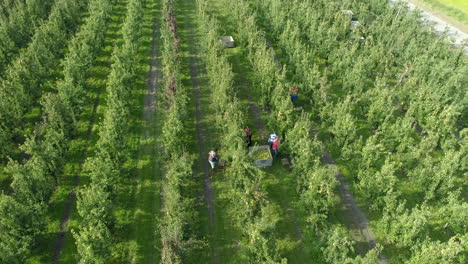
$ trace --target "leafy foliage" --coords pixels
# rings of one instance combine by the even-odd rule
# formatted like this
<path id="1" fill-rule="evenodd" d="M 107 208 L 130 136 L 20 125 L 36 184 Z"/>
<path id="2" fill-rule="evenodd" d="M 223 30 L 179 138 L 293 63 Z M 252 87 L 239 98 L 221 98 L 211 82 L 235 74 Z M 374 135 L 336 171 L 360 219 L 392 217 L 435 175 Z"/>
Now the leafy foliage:
<path id="1" fill-rule="evenodd" d="M 0 219 L 0 253 L 0 261 L 3 263 L 23 263 L 30 252 L 34 237 L 40 232 L 43 222 L 37 220 L 43 216 L 44 212 L 44 207 L 38 204 L 32 207 L 30 207 L 17 201 L 14 197 L 2 194 L 0 197 L 0 212 L 2 216 Z"/>
<path id="2" fill-rule="evenodd" d="M 327 1 L 293 1 L 270 0 L 266 1 L 246 1 L 257 15 L 258 19 L 256 24 L 244 16 L 240 21 L 247 21 L 238 36 L 248 43 L 247 48 L 264 45 L 260 33 L 253 43 L 248 30 L 258 25 L 272 41 L 281 63 L 285 63 L 289 71 L 284 74 L 300 88 L 300 97 L 310 104 L 311 117 L 319 123 L 319 131 L 326 131 L 326 144 L 336 157 L 350 168 L 354 178 L 357 193 L 369 203 L 369 207 L 380 214 L 379 224 L 386 232 L 381 239 L 410 251 L 415 243 L 421 245 L 433 239 L 441 239 L 446 242 L 450 236 L 464 234 L 455 220 L 453 226 L 458 231 L 448 236 L 439 234 L 440 224 L 448 223 L 449 218 L 458 219 L 463 216 L 446 206 L 446 196 L 455 197 L 464 174 L 464 133 L 466 96 L 462 87 L 465 81 L 467 62 L 462 49 L 454 50 L 444 36 L 437 37 L 427 28 L 420 25 L 418 14 L 409 12 L 403 3 L 391 7 L 386 1 L 342 1 L 338 3 Z M 354 29 L 350 28 L 350 19 L 342 10 L 353 10 L 354 18 L 360 21 L 360 26 Z M 451 204 L 456 207 L 463 206 L 463 201 L 455 204 L 451 197 Z M 440 211 L 448 212 L 450 216 L 441 216 Z M 423 250 L 419 246 L 413 250 Z"/>
<path id="3" fill-rule="evenodd" d="M 107 27 L 107 21 L 110 15 L 112 8 L 110 1 L 90 0 L 89 16 L 86 19 L 83 26 L 73 39 L 71 39 L 68 45 L 68 53 L 62 63 L 64 68 L 63 71 L 64 78 L 58 82 L 57 89 L 61 99 L 67 110 L 69 116 L 75 121 L 82 105 L 86 99 L 84 90 L 85 88 L 85 83 L 89 70 L 104 42 L 104 33 Z"/>
<path id="4" fill-rule="evenodd" d="M 37 29 L 27 48 L 22 50 L 18 57 L 6 68 L 4 77 L 0 80 L 0 125 L 2 132 L 0 142 L 10 142 L 16 136 L 22 133 L 25 115 L 33 106 L 37 106 L 37 99 L 42 93 L 46 84 L 54 75 L 54 71 L 49 70 L 56 68 L 59 62 L 59 58 L 63 55 L 63 49 L 67 41 L 67 37 L 71 35 L 79 24 L 79 17 L 85 6 L 88 1 L 57 0 L 50 13 L 48 20 L 43 22 Z M 2 148 L 0 155 L 10 154 L 11 149 Z"/>
<path id="5" fill-rule="evenodd" d="M 188 119 L 188 91 L 181 84 L 179 79 L 180 73 L 179 37 L 177 33 L 177 23 L 175 15 L 175 0 L 163 0 L 162 5 L 161 16 L 163 22 L 160 27 L 162 40 L 162 61 L 168 63 L 163 68 L 164 98 L 168 106 L 167 112 L 164 118 L 164 123 L 162 127 L 162 140 L 165 151 L 165 176 L 163 181 L 162 196 L 163 202 L 162 215 L 158 227 L 158 232 L 161 238 L 161 263 L 184 263 L 193 249 L 206 246 L 197 236 L 194 224 L 197 220 L 198 213 L 194 210 L 195 203 L 193 189 L 193 180 L 192 169 L 194 158 L 186 149 L 188 143 L 186 135 L 189 123 L 184 121 Z"/>
<path id="6" fill-rule="evenodd" d="M 36 0 L 30 0 L 26 1 L 20 0 L 12 0 L 10 1 L 2 1 L 0 4 L 0 39 L 3 41 L 0 41 L 0 75 L 2 75 L 9 62 L 16 56 L 20 49 L 26 47 L 34 32 L 38 29 L 37 25 L 41 23 L 46 18 L 51 6 L 57 1 L 49 0 L 44 1 Z"/>
<path id="7" fill-rule="evenodd" d="M 143 10 L 141 0 L 130 0 L 127 6 L 127 15 L 123 25 L 126 29 L 123 36 L 124 42 L 121 46 L 115 46 L 112 57 L 113 62 L 107 82 L 107 107 L 99 131 L 99 139 L 96 145 L 97 149 L 95 156 L 88 159 L 85 164 L 86 171 L 90 176 L 92 183 L 79 192 L 77 202 L 78 212 L 82 218 L 78 230 L 73 231 L 79 255 L 79 263 L 108 263 L 110 258 L 110 249 L 114 242 L 112 238 L 112 229 L 113 223 L 112 208 L 116 187 L 123 175 L 122 166 L 126 158 L 124 151 L 129 128 L 129 109 L 128 100 L 133 79 L 135 75 L 136 59 L 141 35 L 141 31 L 133 25 L 141 22 Z M 101 16 L 101 22 L 105 22 L 105 9 L 110 7 L 110 1 L 96 0 L 96 16 Z M 95 32 L 99 36 L 102 25 L 94 25 Z M 79 104 L 69 104 L 68 107 L 77 107 Z M 88 39 L 84 38 L 83 46 Z M 96 56 L 91 53 L 90 57 Z"/>
<path id="8" fill-rule="evenodd" d="M 212 93 L 213 110 L 218 114 L 215 124 L 222 133 L 223 150 L 230 165 L 226 170 L 226 176 L 229 180 L 232 189 L 231 202 L 234 208 L 233 214 L 234 222 L 239 229 L 246 241 L 246 250 L 241 252 L 246 260 L 253 263 L 286 263 L 286 259 L 280 256 L 276 243 L 276 225 L 280 219 L 279 208 L 268 200 L 267 194 L 263 181 L 265 175 L 260 169 L 253 167 L 252 160 L 245 155 L 245 148 L 243 135 L 244 115 L 232 85 L 233 81 L 233 74 L 230 65 L 219 41 L 219 26 L 214 18 L 208 13 L 206 0 L 197 1 L 199 15 L 202 20 L 206 37 L 203 44 L 205 49 L 208 76 L 210 84 L 216 91 Z"/>

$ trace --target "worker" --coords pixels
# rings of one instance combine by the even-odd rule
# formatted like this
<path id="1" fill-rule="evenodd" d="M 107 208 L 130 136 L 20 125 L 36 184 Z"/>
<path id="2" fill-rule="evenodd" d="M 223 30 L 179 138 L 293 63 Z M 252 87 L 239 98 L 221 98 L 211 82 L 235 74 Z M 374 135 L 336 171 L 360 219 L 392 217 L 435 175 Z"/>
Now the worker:
<path id="1" fill-rule="evenodd" d="M 271 147 L 273 151 L 274 155 L 274 157 L 277 157 L 278 155 L 279 149 L 278 151 L 279 147 L 279 138 L 278 137 L 274 138 L 274 139 L 272 143 L 272 147 Z"/>
<path id="2" fill-rule="evenodd" d="M 249 127 L 245 127 L 244 130 L 246 134 L 246 139 L 247 147 L 250 147 L 252 144 L 252 133 L 250 128 Z"/>
<path id="3" fill-rule="evenodd" d="M 208 159 L 209 162 L 211 166 L 211 168 L 212 172 L 215 168 L 216 163 L 218 160 L 217 149 L 213 149 L 215 150 L 211 150 L 208 154 L 209 154 Z"/>
<path id="4" fill-rule="evenodd" d="M 273 142 L 277 137 L 276 133 L 272 133 L 271 135 L 270 133 L 270 139 L 269 137 L 268 142 L 271 150 Z"/>
<path id="5" fill-rule="evenodd" d="M 295 85 L 293 86 L 292 87 L 290 91 L 291 101 L 294 102 L 298 99 L 298 89 Z"/>

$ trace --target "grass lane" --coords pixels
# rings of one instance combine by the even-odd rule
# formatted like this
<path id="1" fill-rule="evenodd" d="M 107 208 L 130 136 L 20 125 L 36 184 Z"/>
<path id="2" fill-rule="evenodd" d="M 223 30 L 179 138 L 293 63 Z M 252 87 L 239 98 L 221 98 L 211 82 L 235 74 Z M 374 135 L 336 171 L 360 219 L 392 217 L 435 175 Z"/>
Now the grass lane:
<path id="1" fill-rule="evenodd" d="M 154 263 L 160 260 L 158 250 L 159 241 L 157 237 L 156 226 L 160 205 L 161 174 L 160 145 L 157 138 L 160 134 L 161 122 L 160 106 L 157 102 L 159 97 L 161 76 L 160 67 L 160 42 L 159 27 L 160 3 L 156 1 L 148 1 L 145 10 L 142 47 L 140 51 L 140 70 L 139 77 L 133 91 L 132 115 L 134 120 L 131 130 L 132 137 L 134 137 L 132 149 L 136 150 L 136 155 L 129 163 L 133 176 L 129 180 L 129 184 L 123 186 L 121 200 L 123 205 L 121 219 L 131 231 L 124 235 L 123 242 L 127 247 L 128 255 L 127 261 L 134 263 Z M 126 214 L 125 210 L 133 210 L 133 214 Z M 131 192 L 134 197 L 129 197 Z M 123 228 L 123 232 L 129 231 Z"/>
<path id="2" fill-rule="evenodd" d="M 193 116 L 197 117 L 197 97 L 199 97 L 199 124 L 203 140 L 203 145 L 199 145 L 197 141 L 196 121 L 193 125 L 194 129 L 191 133 L 194 143 L 190 147 L 194 153 L 199 153 L 194 168 L 197 180 L 199 182 L 200 218 L 201 231 L 205 236 L 211 250 L 200 251 L 194 254 L 194 258 L 187 263 L 238 263 L 235 255 L 238 250 L 237 243 L 240 239 L 240 231 L 235 229 L 230 216 L 229 207 L 230 201 L 228 184 L 224 178 L 222 171 L 216 171 L 209 180 L 213 192 L 214 212 L 213 226 L 210 226 L 209 213 L 203 192 L 204 188 L 204 169 L 209 167 L 207 159 L 208 151 L 217 147 L 221 160 L 223 155 L 222 144 L 219 139 L 220 135 L 215 125 L 216 114 L 211 108 L 211 96 L 212 90 L 209 86 L 206 74 L 203 52 L 204 47 L 199 47 L 200 39 L 204 36 L 200 34 L 195 1 L 191 0 L 182 0 L 177 2 L 177 16 L 181 41 L 183 85 L 194 87 L 194 94 L 191 103 Z M 195 90 L 191 74 L 196 74 L 195 81 L 199 90 Z"/>

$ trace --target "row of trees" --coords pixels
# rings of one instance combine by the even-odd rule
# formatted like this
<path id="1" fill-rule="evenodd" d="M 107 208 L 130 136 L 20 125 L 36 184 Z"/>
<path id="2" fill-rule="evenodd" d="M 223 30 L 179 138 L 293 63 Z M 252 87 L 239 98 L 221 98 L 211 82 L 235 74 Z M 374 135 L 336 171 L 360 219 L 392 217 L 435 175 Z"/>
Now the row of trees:
<path id="1" fill-rule="evenodd" d="M 111 248 L 114 243 L 112 236 L 112 228 L 114 223 L 113 210 L 113 205 L 116 193 L 116 187 L 124 176 L 122 168 L 126 158 L 125 153 L 129 124 L 129 103 L 128 99 L 136 76 L 135 71 L 138 61 L 138 48 L 141 41 L 141 25 L 144 11 L 142 0 L 130 0 L 127 5 L 127 11 L 125 20 L 123 24 L 123 43 L 114 47 L 112 58 L 111 72 L 108 77 L 106 90 L 107 94 L 107 107 L 99 128 L 99 138 L 94 156 L 87 159 L 84 166 L 85 172 L 91 178 L 91 183 L 80 190 L 77 196 L 77 208 L 81 219 L 78 230 L 72 230 L 75 239 L 79 257 L 79 263 L 108 263 L 111 258 Z M 100 0 L 105 7 L 111 8 L 111 2 Z M 78 102 L 70 106 L 79 106 Z"/>
<path id="2" fill-rule="evenodd" d="M 454 50 L 443 37 L 437 38 L 426 28 L 420 27 L 417 15 L 408 12 L 404 5 L 389 7 L 385 1 L 344 1 L 339 4 L 331 4 L 327 1 L 283 1 L 269 0 L 252 4 L 263 18 L 262 22 L 283 56 L 279 58 L 288 65 L 289 75 L 301 88 L 302 94 L 312 106 L 313 117 L 320 122 L 321 129 L 330 132 L 331 138 L 327 143 L 337 157 L 350 168 L 355 177 L 355 185 L 357 193 L 371 204 L 370 208 L 382 215 L 378 226 L 385 234 L 384 241 L 406 249 L 415 257 L 404 256 L 400 259 L 416 262 L 430 250 L 440 249 L 452 253 L 443 255 L 441 263 L 453 261 L 463 261 L 463 243 L 466 239 L 466 226 L 460 222 L 466 210 L 456 211 L 468 206 L 461 198 L 463 193 L 456 184 L 461 181 L 466 161 L 466 132 L 463 126 L 466 109 L 463 85 L 466 81 L 467 62 L 462 50 Z M 349 28 L 351 18 L 343 11 L 350 8 L 362 25 L 353 30 Z M 403 186 L 415 186 L 410 189 L 418 194 L 408 203 Z M 441 238 L 437 233 L 444 226 L 449 234 L 442 236 L 443 243 L 433 241 Z M 438 226 L 431 226 L 431 222 L 438 222 Z"/>
<path id="3" fill-rule="evenodd" d="M 311 132 L 313 127 L 309 114 L 296 112 L 289 98 L 289 88 L 291 84 L 287 77 L 286 68 L 279 65 L 273 50 L 269 48 L 262 33 L 258 30 L 257 19 L 246 1 L 239 0 L 234 2 L 233 23 L 238 24 L 237 38 L 246 48 L 246 54 L 253 69 L 253 75 L 256 82 L 252 87 L 257 87 L 257 94 L 261 95 L 261 102 L 271 110 L 270 123 L 274 130 L 284 134 L 286 139 L 283 145 L 286 153 L 291 155 L 293 172 L 296 176 L 298 204 L 307 216 L 306 238 L 313 241 L 315 254 L 325 263 L 375 263 L 378 254 L 377 250 L 372 250 L 364 258 L 358 257 L 352 258 L 354 250 L 352 241 L 341 226 L 329 224 L 330 213 L 335 210 L 338 202 L 336 194 L 337 182 L 334 175 L 334 171 L 321 164 L 320 159 L 323 153 L 323 146 Z"/>
<path id="4" fill-rule="evenodd" d="M 4 171 L 12 178 L 11 189 L 11 194 L 1 194 L 0 199 L 0 209 L 2 216 L 0 223 L 0 263 L 24 263 L 30 252 L 37 236 L 44 232 L 48 220 L 47 215 L 48 202 L 54 190 L 54 179 L 60 171 L 63 164 L 63 156 L 66 149 L 65 122 L 62 117 L 63 109 L 57 96 L 53 94 L 46 94 L 41 101 L 44 113 L 42 122 L 38 124 L 34 132 L 21 148 L 29 157 L 25 164 L 10 160 Z"/>
<path id="5" fill-rule="evenodd" d="M 2 76 L 6 67 L 13 57 L 18 53 L 21 48 L 26 47 L 37 27 L 48 14 L 55 0 L 48 0 L 44 1 L 36 0 L 10 0 L 0 2 L 0 76 Z"/>
<path id="6" fill-rule="evenodd" d="M 230 195 L 232 211 L 230 217 L 236 228 L 242 232 L 242 238 L 238 258 L 250 263 L 287 263 L 286 259 L 282 257 L 277 244 L 277 224 L 281 218 L 280 208 L 269 200 L 267 191 L 264 182 L 266 175 L 263 171 L 253 166 L 253 158 L 246 154 L 243 128 L 245 124 L 245 114 L 242 109 L 242 103 L 238 100 L 233 84 L 233 74 L 231 66 L 219 40 L 221 29 L 217 21 L 209 12 L 209 1 L 197 0 L 199 18 L 202 24 L 204 38 L 202 44 L 204 51 L 209 84 L 213 90 L 211 94 L 212 111 L 217 113 L 216 124 L 221 136 L 222 150 L 229 166 L 226 170 L 226 178 L 232 191 Z"/>
<path id="7" fill-rule="evenodd" d="M 107 28 L 107 23 L 112 7 L 110 1 L 92 1 L 93 9 L 89 9 L 89 15 L 86 19 L 83 26 L 73 39 L 68 43 L 68 53 L 62 63 L 63 69 L 63 79 L 59 81 L 56 88 L 68 115 L 67 118 L 75 123 L 77 116 L 81 113 L 83 104 L 89 100 L 85 92 L 86 79 L 99 51 L 100 51 L 104 43 L 105 32 Z"/>
<path id="8" fill-rule="evenodd" d="M 192 168 L 194 157 L 186 149 L 188 143 L 187 133 L 190 123 L 185 121 L 190 119 L 188 108 L 188 91 L 182 84 L 180 78 L 180 58 L 179 45 L 180 41 L 177 31 L 177 23 L 175 13 L 175 6 L 176 0 L 163 0 L 161 14 L 161 30 L 162 46 L 163 78 L 164 104 L 163 108 L 167 108 L 162 129 L 162 140 L 165 151 L 165 171 L 162 186 L 162 213 L 158 228 L 161 240 L 161 263 L 185 263 L 193 249 L 202 246 L 201 240 L 197 239 L 194 224 L 197 220 L 197 213 L 195 209 L 195 202 L 193 188 L 194 184 L 192 172 Z"/>
<path id="9" fill-rule="evenodd" d="M 20 54 L 11 64 L 7 66 L 5 74 L 0 81 L 0 143 L 3 147 L 0 151 L 0 158 L 4 159 L 5 155 L 12 154 L 15 144 L 21 143 L 21 138 L 25 124 L 30 124 L 25 120 L 25 114 L 34 107 L 38 106 L 38 99 L 43 93 L 48 83 L 57 72 L 55 69 L 59 66 L 60 60 L 69 37 L 76 29 L 79 24 L 81 15 L 85 8 L 88 1 L 57 0 L 50 13 L 49 19 L 40 25 L 27 48 L 22 50 Z"/>
<path id="10" fill-rule="evenodd" d="M 10 160 L 5 171 L 12 177 L 11 195 L 2 195 L 0 199 L 0 211 L 2 211 L 2 220 L 0 226 L 0 259 L 2 263 L 24 263 L 29 254 L 37 236 L 44 231 L 48 221 L 47 213 L 48 203 L 58 181 L 58 177 L 62 171 L 70 137 L 70 124 L 67 119 L 67 110 L 58 93 L 47 92 L 41 98 L 42 122 L 37 124 L 32 134 L 28 136 L 25 142 L 20 148 L 28 157 L 25 163 Z M 92 36 L 100 33 L 90 29 L 88 25 L 96 19 L 104 25 L 111 9 L 100 0 L 90 0 L 89 9 L 103 11 L 91 13 L 79 34 L 88 34 Z M 70 61 L 69 56 L 63 61 Z"/>

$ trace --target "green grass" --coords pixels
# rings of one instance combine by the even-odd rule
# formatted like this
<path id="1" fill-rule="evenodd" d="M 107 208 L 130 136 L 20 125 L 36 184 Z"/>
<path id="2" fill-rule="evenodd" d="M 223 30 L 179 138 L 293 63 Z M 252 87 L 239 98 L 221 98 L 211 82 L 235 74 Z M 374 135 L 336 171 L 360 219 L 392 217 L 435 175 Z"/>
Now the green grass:
<path id="1" fill-rule="evenodd" d="M 468 26 L 468 1 L 464 0 L 419 0 L 437 10 L 451 17 L 467 26 Z"/>
<path id="2" fill-rule="evenodd" d="M 239 240 L 240 231 L 235 228 L 229 217 L 229 190 L 221 172 L 215 173 L 212 177 L 212 187 L 214 191 L 215 221 L 215 225 L 210 228 L 208 212 L 204 199 L 203 194 L 204 187 L 203 182 L 203 162 L 207 163 L 207 157 L 208 153 L 201 153 L 198 141 L 196 127 L 196 101 L 190 71 L 190 57 L 196 58 L 197 76 L 200 92 L 200 105 L 201 117 L 200 124 L 204 134 L 205 152 L 217 147 L 222 160 L 223 151 L 219 140 L 220 135 L 215 126 L 215 113 L 211 108 L 211 101 L 210 94 L 212 90 L 209 86 L 204 67 L 203 56 L 201 52 L 201 47 L 197 46 L 201 37 L 197 24 L 196 9 L 195 1 L 184 0 L 177 2 L 177 22 L 179 26 L 178 34 L 181 38 L 182 84 L 190 90 L 188 95 L 193 95 L 190 104 L 193 119 L 188 122 L 193 122 L 193 131 L 188 131 L 191 135 L 191 141 L 190 152 L 196 153 L 196 157 L 194 169 L 194 175 L 196 180 L 199 184 L 198 189 L 200 205 L 198 209 L 200 217 L 200 232 L 208 244 L 206 249 L 193 252 L 192 256 L 187 263 L 209 263 L 212 258 L 210 252 L 210 248 L 214 248 L 214 252 L 223 263 L 235 263 L 236 244 Z"/>
<path id="3" fill-rule="evenodd" d="M 160 144 L 158 137 L 162 124 L 161 106 L 157 104 L 159 91 L 156 86 L 156 108 L 153 113 L 153 117 L 146 120 L 143 114 L 145 96 L 148 90 L 147 81 L 149 65 L 151 65 L 152 47 L 153 18 L 159 17 L 159 2 L 148 0 L 144 17 L 142 42 L 140 52 L 140 61 L 138 78 L 133 88 L 133 97 L 131 101 L 131 113 L 130 148 L 134 153 L 125 166 L 129 169 L 130 176 L 119 189 L 118 206 L 116 211 L 117 225 L 117 235 L 118 243 L 115 249 L 116 254 L 121 254 L 116 258 L 123 262 L 148 263 L 157 263 L 160 258 L 157 249 L 159 242 L 157 234 L 157 215 L 161 205 L 160 194 L 162 173 L 161 168 L 161 157 L 159 149 Z"/>
<path id="4" fill-rule="evenodd" d="M 464 0 L 432 0 L 432 1 L 441 3 L 447 5 L 447 6 L 456 8 L 464 12 L 466 16 L 468 13 L 468 2 Z M 426 1 L 430 1 L 428 0 L 423 0 Z"/>

